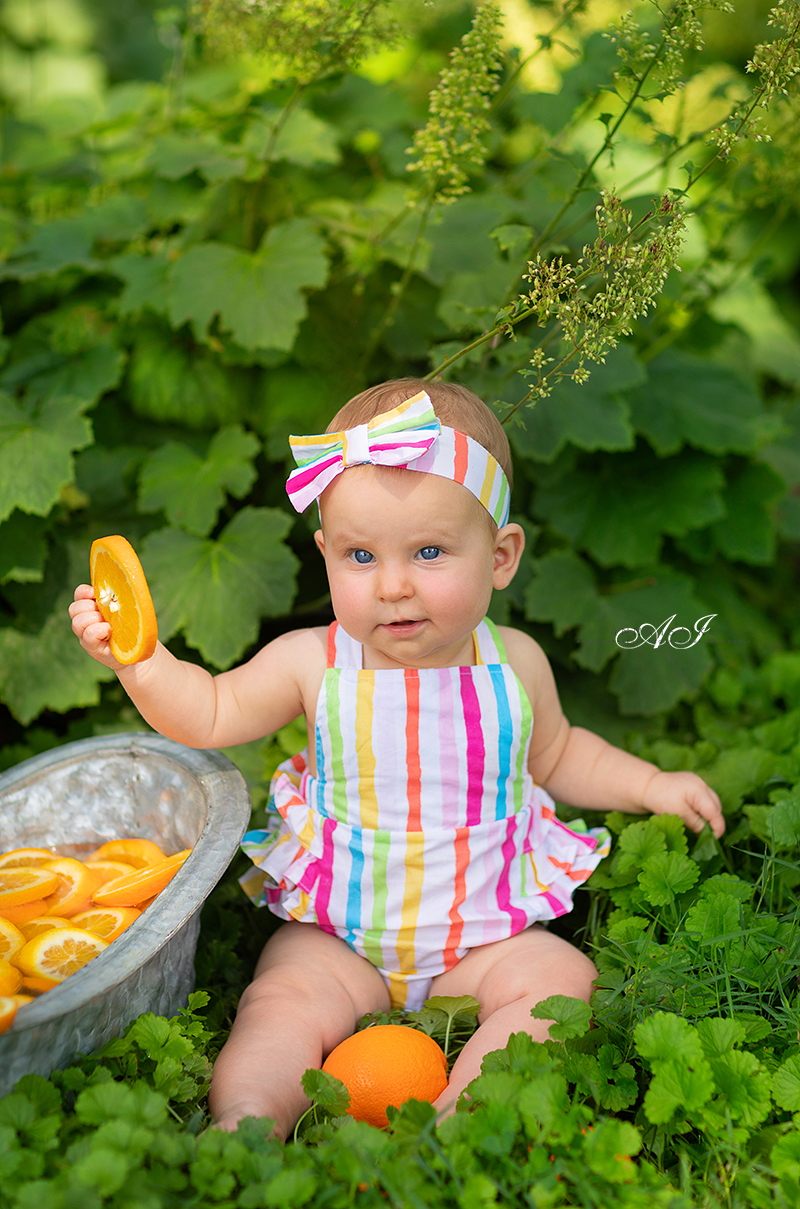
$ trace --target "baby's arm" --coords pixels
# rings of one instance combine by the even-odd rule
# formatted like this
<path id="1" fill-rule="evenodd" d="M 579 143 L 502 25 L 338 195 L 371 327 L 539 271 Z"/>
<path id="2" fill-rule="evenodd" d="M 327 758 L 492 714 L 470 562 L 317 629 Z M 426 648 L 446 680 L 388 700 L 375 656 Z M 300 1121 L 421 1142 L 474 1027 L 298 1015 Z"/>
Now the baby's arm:
<path id="1" fill-rule="evenodd" d="M 530 751 L 529 768 L 534 780 L 558 800 L 580 808 L 676 814 L 698 834 L 707 822 L 717 837 L 724 832 L 724 820 L 719 797 L 697 774 L 690 772 L 662 772 L 656 765 L 625 752 L 584 728 L 570 725 L 562 711 L 552 671 L 544 653 L 534 640 L 518 631 L 503 629 L 503 635 L 511 664 L 529 695 L 533 707 L 534 728 Z"/>
<path id="2" fill-rule="evenodd" d="M 314 678 L 321 680 L 325 664 L 324 640 L 316 630 L 295 631 L 271 642 L 245 664 L 215 677 L 199 666 L 177 659 L 159 642 L 151 658 L 136 664 L 122 665 L 111 655 L 108 643 L 110 628 L 97 610 L 92 586 L 81 584 L 70 607 L 73 629 L 85 650 L 100 663 L 112 668 L 144 719 L 161 734 L 195 748 L 225 747 L 264 737 L 301 715 Z"/>

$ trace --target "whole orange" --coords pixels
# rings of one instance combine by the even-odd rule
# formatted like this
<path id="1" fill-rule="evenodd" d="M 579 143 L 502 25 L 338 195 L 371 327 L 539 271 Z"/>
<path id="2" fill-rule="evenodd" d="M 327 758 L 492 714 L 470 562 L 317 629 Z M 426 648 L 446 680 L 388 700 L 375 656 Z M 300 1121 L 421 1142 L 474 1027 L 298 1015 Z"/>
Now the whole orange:
<path id="1" fill-rule="evenodd" d="M 343 1041 L 326 1058 L 322 1069 L 342 1082 L 350 1094 L 349 1115 L 378 1127 L 388 1128 L 386 1109 L 390 1104 L 399 1107 L 410 1098 L 433 1102 L 447 1087 L 447 1062 L 443 1051 L 433 1039 L 416 1029 L 400 1025 L 380 1025 L 366 1028 Z"/>

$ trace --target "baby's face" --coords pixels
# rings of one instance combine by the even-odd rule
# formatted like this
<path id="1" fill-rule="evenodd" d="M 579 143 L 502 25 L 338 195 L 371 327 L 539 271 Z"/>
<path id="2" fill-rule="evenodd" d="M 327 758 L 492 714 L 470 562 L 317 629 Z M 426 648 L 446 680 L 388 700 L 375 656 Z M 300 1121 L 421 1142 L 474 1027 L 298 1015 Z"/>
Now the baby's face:
<path id="1" fill-rule="evenodd" d="M 485 511 L 467 489 L 451 481 L 430 474 L 370 466 L 356 466 L 339 475 L 321 496 L 322 528 L 316 538 L 325 558 L 335 615 L 347 633 L 365 646 L 365 666 L 379 668 L 460 666 L 473 663 L 472 631 L 485 615 L 494 586 L 505 586 L 516 568 L 498 573 L 498 563 L 505 565 L 506 554 L 497 550 L 498 540 Z"/>

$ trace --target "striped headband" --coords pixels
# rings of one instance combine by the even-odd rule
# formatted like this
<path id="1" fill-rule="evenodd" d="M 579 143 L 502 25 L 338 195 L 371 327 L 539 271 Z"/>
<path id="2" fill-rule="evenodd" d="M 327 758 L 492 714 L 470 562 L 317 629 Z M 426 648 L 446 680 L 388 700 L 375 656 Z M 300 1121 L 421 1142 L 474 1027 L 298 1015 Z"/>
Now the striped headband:
<path id="1" fill-rule="evenodd" d="M 452 480 L 466 487 L 479 501 L 500 528 L 507 523 L 509 511 L 509 485 L 503 470 L 493 456 L 479 443 L 463 433 L 442 425 L 435 414 L 428 394 L 424 390 L 393 409 L 376 416 L 368 422 L 344 431 L 307 436 L 289 436 L 291 451 L 298 465 L 288 478 L 287 492 L 295 509 L 300 512 L 321 495 L 327 486 L 347 467 L 364 464 L 383 465 L 430 473 Z"/>

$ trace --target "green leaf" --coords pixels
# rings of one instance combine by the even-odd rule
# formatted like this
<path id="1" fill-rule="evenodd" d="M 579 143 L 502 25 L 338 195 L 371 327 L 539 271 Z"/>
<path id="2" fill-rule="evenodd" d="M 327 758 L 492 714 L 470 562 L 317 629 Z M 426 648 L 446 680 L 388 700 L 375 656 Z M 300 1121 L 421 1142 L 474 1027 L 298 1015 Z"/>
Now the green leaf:
<path id="1" fill-rule="evenodd" d="M 634 1029 L 634 1038 L 636 1049 L 640 1056 L 653 1062 L 662 1060 L 672 1055 L 679 1055 L 687 1062 L 692 1064 L 702 1060 L 703 1053 L 698 1031 L 682 1017 L 675 1014 L 658 1011 L 649 1018 L 638 1023 Z"/>
<path id="2" fill-rule="evenodd" d="M 308 219 L 296 218 L 270 228 L 257 253 L 250 253 L 225 244 L 211 242 L 194 246 L 173 263 L 170 273 L 169 314 L 175 327 L 190 320 L 199 339 L 205 338 L 212 320 L 218 315 L 220 325 L 245 349 L 270 349 L 287 350 L 292 348 L 300 321 L 307 315 L 303 288 L 323 286 L 328 268 L 324 242 Z"/>
<path id="3" fill-rule="evenodd" d="M 454 274 L 462 272 L 468 267 L 470 272 L 479 275 L 499 264 L 495 248 L 490 238 L 491 232 L 513 212 L 514 208 L 509 198 L 498 190 L 487 191 L 478 196 L 465 196 L 457 199 L 446 208 L 435 225 L 429 226 L 427 233 L 431 243 L 431 255 L 426 274 L 435 284 L 443 285 Z M 499 306 L 503 299 L 497 298 L 494 305 Z"/>
<path id="4" fill-rule="evenodd" d="M 781 1064 L 773 1076 L 772 1093 L 776 1103 L 780 1107 L 794 1113 L 800 1111 L 800 1055 L 794 1054 Z"/>
<path id="5" fill-rule="evenodd" d="M 567 378 L 554 386 L 551 395 L 521 413 L 524 426 L 510 428 L 509 437 L 516 453 L 536 461 L 551 462 L 568 442 L 583 449 L 625 450 L 634 446 L 634 432 L 629 420 L 629 405 L 619 393 L 645 380 L 645 370 L 636 359 L 635 352 L 629 344 L 622 343 L 608 353 L 605 364 L 595 365 L 587 382 L 580 385 Z"/>
<path id="6" fill-rule="evenodd" d="M 222 366 L 217 359 L 204 349 L 191 348 L 160 325 L 147 323 L 138 329 L 131 357 L 129 378 L 131 403 L 135 412 L 146 419 L 183 424 L 190 428 L 206 429 L 236 422 L 243 418 L 247 404 L 244 382 L 239 371 Z"/>
<path id="7" fill-rule="evenodd" d="M 242 174 L 246 165 L 246 158 L 237 152 L 236 148 L 222 142 L 209 133 L 185 135 L 176 133 L 161 136 L 155 140 L 147 162 L 157 175 L 175 180 L 197 170 L 209 181 L 223 181 Z"/>
<path id="8" fill-rule="evenodd" d="M 47 551 L 45 536 L 48 528 L 47 522 L 39 518 L 16 511 L 0 527 L 0 584 L 10 581 L 22 582 L 41 582 L 43 578 L 43 566 Z"/>
<path id="9" fill-rule="evenodd" d="M 560 636 L 568 629 L 590 622 L 602 602 L 598 594 L 595 577 L 587 562 L 573 551 L 553 551 L 535 562 L 536 574 L 527 587 L 525 593 L 525 613 L 529 620 L 552 622 L 556 634 Z M 607 659 L 614 651 L 609 648 Z"/>
<path id="10" fill-rule="evenodd" d="M 791 1185 L 793 1194 L 800 1179 L 800 1131 L 795 1129 L 781 1137 L 771 1149 L 769 1160 L 777 1176 L 786 1180 Z"/>
<path id="11" fill-rule="evenodd" d="M 136 253 L 125 253 L 110 260 L 107 267 L 125 282 L 125 288 L 116 301 L 118 312 L 123 316 L 137 313 L 146 307 L 160 314 L 166 314 L 169 302 L 168 281 L 170 262 L 164 254 L 146 256 Z"/>
<path id="12" fill-rule="evenodd" d="M 653 1124 L 665 1124 L 679 1111 L 688 1116 L 695 1113 L 707 1103 L 714 1091 L 714 1080 L 708 1063 L 702 1057 L 691 1066 L 678 1059 L 671 1059 L 657 1064 L 657 1068 L 644 1099 L 643 1106 L 646 1117 Z"/>
<path id="13" fill-rule="evenodd" d="M 737 1046 L 746 1040 L 747 1030 L 742 1022 L 729 1017 L 708 1017 L 698 1021 L 696 1026 L 706 1058 L 712 1059 L 725 1056 Z"/>
<path id="14" fill-rule="evenodd" d="M 765 783 L 771 776 L 783 773 L 792 762 L 786 758 L 759 746 L 747 747 L 736 747 L 720 752 L 714 761 L 703 769 L 703 779 L 719 794 L 725 811 L 736 810 L 741 805 L 743 798 Z"/>
<path id="15" fill-rule="evenodd" d="M 350 1104 L 350 1095 L 345 1085 L 338 1079 L 326 1072 L 315 1069 L 307 1069 L 301 1078 L 301 1083 L 304 1091 L 313 1104 L 319 1105 L 332 1115 L 336 1116 L 346 1114 Z"/>
<path id="16" fill-rule="evenodd" d="M 687 453 L 668 459 L 649 458 L 642 451 L 631 457 L 622 456 L 604 461 L 595 473 L 588 474 L 581 470 L 567 471 L 557 462 L 543 475 L 535 504 L 536 515 L 549 521 L 558 532 L 571 539 L 578 548 L 587 550 L 603 567 L 618 564 L 629 567 L 646 566 L 656 560 L 665 534 L 680 535 L 720 518 L 724 510 L 720 492 L 724 482 L 719 465 L 702 455 Z"/>
<path id="17" fill-rule="evenodd" d="M 225 500 L 225 490 L 238 499 L 247 493 L 257 476 L 252 461 L 260 446 L 257 438 L 237 425 L 220 430 L 211 440 L 204 460 L 185 445 L 169 442 L 150 455 L 143 465 L 140 479 L 139 506 L 145 512 L 163 508 L 170 523 L 198 536 L 205 537 L 216 522 L 217 515 Z"/>
<path id="18" fill-rule="evenodd" d="M 642 1145 L 641 1135 L 638 1129 L 628 1122 L 607 1117 L 599 1120 L 587 1135 L 583 1147 L 583 1155 L 591 1171 L 612 1183 L 621 1183 L 630 1181 L 635 1175 L 636 1170 L 630 1157 L 638 1153 Z"/>
<path id="19" fill-rule="evenodd" d="M 182 628 L 188 643 L 219 668 L 228 668 L 256 640 L 261 618 L 287 613 L 294 598 L 298 559 L 282 541 L 293 522 L 287 513 L 277 509 L 246 507 L 240 510 L 216 540 L 196 537 L 173 528 L 161 529 L 147 538 L 142 548 L 160 629 L 164 641 Z"/>
<path id="20" fill-rule="evenodd" d="M 618 852 L 615 862 L 615 868 L 621 873 L 626 873 L 634 869 L 641 870 L 648 860 L 666 851 L 666 841 L 663 833 L 652 825 L 652 820 L 648 820 L 629 824 L 622 833 L 617 844 Z"/>
<path id="21" fill-rule="evenodd" d="M 708 943 L 723 943 L 741 934 L 741 911 L 739 902 L 730 894 L 719 893 L 709 899 L 703 898 L 692 906 L 687 913 L 684 925 L 688 933 L 699 933 L 701 940 Z"/>
<path id="22" fill-rule="evenodd" d="M 97 1194 L 104 1198 L 113 1196 L 125 1183 L 130 1170 L 130 1164 L 126 1156 L 107 1147 L 97 1147 L 92 1152 L 76 1162 L 72 1168 L 72 1173 L 79 1182 L 96 1190 Z"/>
<path id="23" fill-rule="evenodd" d="M 45 709 L 63 712 L 78 707 L 96 705 L 99 700 L 99 683 L 115 679 L 112 672 L 87 656 L 73 635 L 67 609 L 71 598 L 70 594 L 59 599 L 56 609 L 38 634 L 23 633 L 12 627 L 0 628 L 0 697 L 19 721 L 27 725 Z"/>
<path id="24" fill-rule="evenodd" d="M 658 853 L 646 861 L 644 867 L 637 880 L 651 905 L 663 906 L 673 902 L 675 897 L 689 889 L 694 885 L 700 874 L 698 865 L 689 858 L 676 852 Z"/>
<path id="25" fill-rule="evenodd" d="M 38 406 L 19 402 L 0 392 L 0 521 L 5 520 L 16 507 L 25 512 L 46 516 L 58 499 L 62 487 L 72 482 L 74 473 L 73 452 L 91 443 L 92 427 L 82 413 L 87 407 L 83 399 L 53 398 Z"/>
<path id="26" fill-rule="evenodd" d="M 241 144 L 242 148 L 259 160 L 274 161 L 285 160 L 306 167 L 321 163 L 334 164 L 341 158 L 338 146 L 339 133 L 336 129 L 305 107 L 295 106 L 283 122 L 273 144 L 274 130 L 284 111 L 265 107 L 249 124 Z"/>
<path id="27" fill-rule="evenodd" d="M 589 1005 L 583 1000 L 562 995 L 553 995 L 537 1003 L 531 1010 L 531 1016 L 536 1019 L 551 1020 L 556 1022 L 550 1026 L 549 1035 L 553 1040 L 560 1041 L 582 1036 L 587 1032 L 590 1026 L 592 1015 Z"/>
<path id="28" fill-rule="evenodd" d="M 695 596 L 691 579 L 662 566 L 638 576 L 630 590 L 623 582 L 601 594 L 589 565 L 573 552 L 556 551 L 535 562 L 537 573 L 525 590 L 525 613 L 530 621 L 552 621 L 557 635 L 574 626 L 579 626 L 579 646 L 573 656 L 576 664 L 599 672 L 613 656 L 618 656 L 609 681 L 624 713 L 650 714 L 672 707 L 680 698 L 694 696 L 711 664 L 700 621 L 709 611 Z M 690 638 L 692 646 L 680 646 Z"/>
<path id="29" fill-rule="evenodd" d="M 92 252 L 96 241 L 100 239 L 115 242 L 135 239 L 144 232 L 148 223 L 146 203 L 141 199 L 121 192 L 92 208 L 85 209 L 73 217 L 60 218 L 38 227 L 7 263 L 0 267 L 0 278 L 15 278 L 23 280 L 56 273 L 67 267 L 77 267 L 89 270 L 99 268 L 99 263 L 93 259 Z"/>
<path id="30" fill-rule="evenodd" d="M 728 367 L 682 351 L 669 350 L 650 361 L 647 381 L 627 395 L 632 422 L 636 430 L 644 434 L 656 452 L 662 455 L 675 454 L 685 443 L 712 453 L 752 452 L 758 447 L 767 431 L 767 414 L 760 396 L 748 383 Z"/>
<path id="31" fill-rule="evenodd" d="M 725 292 L 710 301 L 709 311 L 720 323 L 733 323 L 748 335 L 752 343 L 752 355 L 757 368 L 790 385 L 800 385 L 800 339 L 795 326 L 784 317 L 775 300 L 765 287 L 751 275 L 739 272 Z"/>
<path id="32" fill-rule="evenodd" d="M 726 557 L 754 564 L 769 564 L 774 558 L 777 540 L 774 519 L 774 504 L 786 491 L 780 476 L 768 466 L 758 463 L 750 463 L 728 484 L 722 498 L 727 515 L 710 527 L 718 547 Z"/>
<path id="33" fill-rule="evenodd" d="M 711 1061 L 711 1067 L 725 1113 L 752 1129 L 763 1121 L 770 1111 L 770 1078 L 766 1070 L 752 1053 L 732 1049 L 727 1054 Z"/>

